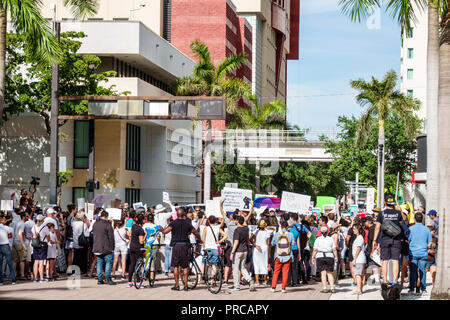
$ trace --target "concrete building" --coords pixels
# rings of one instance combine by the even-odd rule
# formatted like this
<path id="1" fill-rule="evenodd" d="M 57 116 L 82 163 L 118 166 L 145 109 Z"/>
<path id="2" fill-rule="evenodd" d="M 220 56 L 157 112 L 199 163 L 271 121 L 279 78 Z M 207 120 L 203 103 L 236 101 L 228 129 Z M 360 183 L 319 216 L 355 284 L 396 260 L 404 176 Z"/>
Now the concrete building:
<path id="1" fill-rule="evenodd" d="M 201 129 L 197 126 L 197 139 L 192 138 L 191 121 L 181 120 L 149 120 L 143 121 L 95 120 L 95 124 L 91 127 L 88 121 L 69 121 L 59 129 L 68 138 L 61 138 L 59 155 L 66 158 L 67 169 L 73 169 L 74 175 L 62 189 L 62 206 L 75 202 L 77 198 L 87 198 L 88 160 L 90 131 L 94 130 L 95 178 L 100 184 L 100 189 L 95 191 L 95 195 L 104 194 L 110 199 L 118 198 L 131 203 L 139 201 L 154 205 L 162 202 L 162 191 L 168 191 L 172 201 L 181 204 L 200 202 L 201 181 L 194 164 L 194 155 L 201 142 Z M 50 20 L 55 16 L 51 5 L 56 3 L 56 19 L 61 22 L 61 31 L 82 31 L 87 35 L 78 53 L 95 54 L 101 58 L 100 71 L 113 70 L 118 73 L 106 85 L 115 85 L 118 92 L 129 91 L 131 96 L 172 96 L 168 84 L 179 77 L 190 75 L 195 64 L 193 60 L 164 39 L 164 1 L 143 1 L 101 0 L 97 16 L 82 22 L 73 20 L 69 11 L 64 8 L 61 0 L 44 0 L 42 10 L 43 15 Z M 12 191 L 28 186 L 32 175 L 42 179 L 35 197 L 43 205 L 49 201 L 49 174 L 43 172 L 43 157 L 50 155 L 49 138 L 41 118 L 33 114 L 26 114 L 14 117 L 1 129 L 0 162 L 0 193 L 4 200 Z M 172 157 L 176 145 L 181 144 L 190 151 L 181 165 Z"/>
<path id="2" fill-rule="evenodd" d="M 427 8 L 423 11 L 414 9 L 417 17 L 417 23 L 414 24 L 412 30 L 409 34 L 405 31 L 402 35 L 401 60 L 401 92 L 418 99 L 422 102 L 421 108 L 417 114 L 421 119 L 425 120 L 425 129 L 426 131 L 427 99 L 427 61 L 428 27 L 428 15 Z"/>

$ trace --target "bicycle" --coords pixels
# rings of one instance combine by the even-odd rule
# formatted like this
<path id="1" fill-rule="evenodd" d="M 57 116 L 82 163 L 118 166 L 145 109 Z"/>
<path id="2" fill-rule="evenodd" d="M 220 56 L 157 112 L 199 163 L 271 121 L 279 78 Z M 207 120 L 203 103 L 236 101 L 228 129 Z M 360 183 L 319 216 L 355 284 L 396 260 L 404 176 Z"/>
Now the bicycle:
<path id="1" fill-rule="evenodd" d="M 136 289 L 140 289 L 145 278 L 149 279 L 149 286 L 154 288 L 155 282 L 155 271 L 150 271 L 151 264 L 155 258 L 154 250 L 152 250 L 152 247 L 160 247 L 165 245 L 157 244 L 144 244 L 144 248 L 141 248 L 142 253 L 142 257 L 137 260 L 135 270 L 133 274 L 132 280 L 134 285 Z"/>
<path id="2" fill-rule="evenodd" d="M 187 284 L 188 289 L 191 290 L 195 289 L 198 283 L 199 277 L 200 275 L 201 277 L 201 270 L 196 261 L 197 256 L 202 256 L 200 252 L 195 251 L 196 244 L 192 244 L 189 250 L 190 250 L 190 262 L 189 266 L 190 270 L 188 276 L 188 282 L 186 285 L 183 274 L 180 275 L 183 285 L 186 286 Z"/>
<path id="3" fill-rule="evenodd" d="M 211 293 L 216 294 L 220 292 L 222 287 L 222 281 L 224 273 L 224 254 L 222 250 L 219 250 L 218 262 L 212 263 L 208 258 L 208 253 L 206 250 L 204 256 L 206 261 L 205 266 L 203 278 L 204 278 L 206 285 L 208 289 Z"/>

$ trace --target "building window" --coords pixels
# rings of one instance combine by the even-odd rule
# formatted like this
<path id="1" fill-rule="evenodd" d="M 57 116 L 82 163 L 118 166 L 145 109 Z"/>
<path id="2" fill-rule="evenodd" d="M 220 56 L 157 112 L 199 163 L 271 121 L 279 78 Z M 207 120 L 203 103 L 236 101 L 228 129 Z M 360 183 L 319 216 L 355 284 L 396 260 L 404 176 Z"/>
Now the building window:
<path id="1" fill-rule="evenodd" d="M 171 1 L 173 0 L 164 0 L 163 17 L 163 38 L 169 42 L 171 42 L 171 20 L 172 16 L 171 11 Z"/>
<path id="2" fill-rule="evenodd" d="M 414 79 L 413 78 L 413 69 L 408 69 L 407 72 L 407 78 L 410 80 Z"/>
<path id="3" fill-rule="evenodd" d="M 129 204 L 131 208 L 133 203 L 140 202 L 140 189 L 132 189 L 126 188 L 125 191 L 125 202 Z"/>
<path id="4" fill-rule="evenodd" d="M 411 28 L 407 33 L 407 38 L 413 38 L 414 34 L 414 28 Z"/>
<path id="5" fill-rule="evenodd" d="M 412 48 L 408 48 L 408 59 L 413 59 L 414 57 L 414 49 Z"/>
<path id="6" fill-rule="evenodd" d="M 126 170 L 136 171 L 140 171 L 140 127 L 131 124 L 127 124 L 126 133 Z"/>
<path id="7" fill-rule="evenodd" d="M 87 203 L 88 199 L 88 190 L 87 188 L 75 187 L 72 189 L 72 193 L 73 197 L 72 201 L 75 205 L 77 203 L 77 199 L 82 198 L 84 198 Z M 79 209 L 81 209 L 80 207 Z"/>
<path id="8" fill-rule="evenodd" d="M 413 90 L 407 90 L 407 95 L 409 98 L 413 98 Z"/>
<path id="9" fill-rule="evenodd" d="M 89 121 L 75 121 L 74 136 L 74 161 L 73 165 L 74 169 L 87 169 L 89 166 Z"/>

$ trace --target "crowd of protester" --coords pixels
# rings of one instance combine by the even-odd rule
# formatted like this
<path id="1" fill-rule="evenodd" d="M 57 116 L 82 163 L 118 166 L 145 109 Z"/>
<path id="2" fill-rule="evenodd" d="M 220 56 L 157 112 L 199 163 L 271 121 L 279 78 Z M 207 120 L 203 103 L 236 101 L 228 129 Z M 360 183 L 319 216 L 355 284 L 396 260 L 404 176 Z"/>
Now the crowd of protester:
<path id="1" fill-rule="evenodd" d="M 365 286 L 386 283 L 403 287 L 407 284 L 410 292 L 426 292 L 426 273 L 430 272 L 435 283 L 439 225 L 437 211 L 419 208 L 411 218 L 408 212 L 399 208 L 391 196 L 386 199 L 384 208 L 375 208 L 372 214 L 360 214 L 353 216 L 347 213 L 305 214 L 281 212 L 277 209 L 267 209 L 258 215 L 252 206 L 250 211 L 225 212 L 221 201 L 220 213 L 207 217 L 200 207 L 182 207 L 169 202 L 169 209 L 162 205 L 134 210 L 126 202 L 122 207 L 122 220 L 111 220 L 106 208 L 96 208 L 91 221 L 83 210 L 70 203 L 65 211 L 58 207 L 41 209 L 33 204 L 33 193 L 22 190 L 19 203 L 14 211 L 0 212 L 0 286 L 8 279 L 13 285 L 18 281 L 48 282 L 58 280 L 77 271 L 82 277 L 96 278 L 98 283 L 113 285 L 124 282 L 133 287 L 132 278 L 137 259 L 141 256 L 148 228 L 159 226 L 161 231 L 151 246 L 155 256 L 151 269 L 165 277 L 174 276 L 175 284 L 171 290 L 180 290 L 179 280 L 182 275 L 187 279 L 191 248 L 197 247 L 199 251 L 206 252 L 209 260 L 217 264 L 220 250 L 224 252 L 224 287 L 236 292 L 247 285 L 251 291 L 258 287 L 269 287 L 274 293 L 281 279 L 281 292 L 287 292 L 287 288 L 306 285 L 314 281 L 322 282 L 322 292 L 335 293 L 341 279 L 349 278 L 353 279 L 354 294 L 363 294 Z M 429 222 L 425 226 L 425 214 Z"/>

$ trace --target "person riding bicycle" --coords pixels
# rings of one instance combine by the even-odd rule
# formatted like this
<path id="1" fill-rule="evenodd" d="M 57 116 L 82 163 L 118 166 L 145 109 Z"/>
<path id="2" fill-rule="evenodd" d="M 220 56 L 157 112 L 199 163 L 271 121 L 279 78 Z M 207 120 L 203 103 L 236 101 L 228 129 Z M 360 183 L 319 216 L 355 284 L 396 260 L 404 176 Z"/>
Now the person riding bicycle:
<path id="1" fill-rule="evenodd" d="M 161 236 L 160 232 L 163 227 L 154 223 L 154 214 L 150 213 L 147 217 L 147 221 L 142 227 L 145 233 L 145 239 L 144 248 L 146 249 L 144 259 L 146 262 L 147 257 L 152 254 L 153 256 L 150 262 L 150 275 L 151 279 L 155 280 L 155 261 L 156 261 L 155 257 L 160 245 L 159 239 L 160 241 Z"/>

